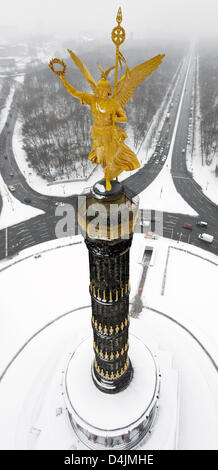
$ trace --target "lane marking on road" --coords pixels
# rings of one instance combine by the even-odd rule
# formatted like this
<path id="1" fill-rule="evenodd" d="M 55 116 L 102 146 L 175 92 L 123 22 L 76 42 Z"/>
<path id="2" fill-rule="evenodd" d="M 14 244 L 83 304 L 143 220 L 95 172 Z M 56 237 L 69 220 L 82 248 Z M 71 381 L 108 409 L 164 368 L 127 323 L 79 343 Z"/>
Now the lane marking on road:
<path id="1" fill-rule="evenodd" d="M 9 256 L 8 255 L 8 229 L 6 226 L 5 233 L 5 257 Z"/>
<path id="2" fill-rule="evenodd" d="M 166 222 L 168 225 L 176 225 L 177 221 L 170 220 Z"/>
<path id="3" fill-rule="evenodd" d="M 181 175 L 176 174 L 178 175 L 174 175 L 172 172 L 172 177 L 178 179 L 183 179 L 190 180 L 190 177 Z"/>
<path id="4" fill-rule="evenodd" d="M 29 229 L 25 229 L 27 230 L 16 231 L 16 235 L 24 235 L 25 237 L 25 234 L 31 233 Z"/>
<path id="5" fill-rule="evenodd" d="M 32 240 L 33 241 L 34 240 L 32 236 L 27 236 L 29 237 L 21 238 L 20 237 L 19 242 L 22 242 L 23 244 L 23 242 Z"/>
<path id="6" fill-rule="evenodd" d="M 22 244 L 22 249 L 26 248 L 31 246 L 31 242 L 27 242 L 26 244 Z M 35 244 L 35 242 L 33 239 L 32 242 L 33 243 Z"/>

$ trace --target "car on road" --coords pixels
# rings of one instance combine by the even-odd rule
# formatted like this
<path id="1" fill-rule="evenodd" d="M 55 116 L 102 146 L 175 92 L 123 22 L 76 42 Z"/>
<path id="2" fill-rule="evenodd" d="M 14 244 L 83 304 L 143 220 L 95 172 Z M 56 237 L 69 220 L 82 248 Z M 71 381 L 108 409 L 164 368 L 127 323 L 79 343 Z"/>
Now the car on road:
<path id="1" fill-rule="evenodd" d="M 183 155 L 185 152 L 185 148 L 183 148 L 182 151 Z"/>
<path id="2" fill-rule="evenodd" d="M 192 230 L 192 225 L 188 223 L 184 223 L 183 225 L 183 229 L 184 228 L 191 230 Z"/>
<path id="3" fill-rule="evenodd" d="M 214 239 L 214 236 L 204 233 L 198 235 L 198 239 L 199 239 L 207 243 L 212 243 Z"/>
<path id="4" fill-rule="evenodd" d="M 12 185 L 10 185 L 8 186 L 10 191 L 13 192 L 17 191 L 16 190 L 16 188 Z"/>
<path id="5" fill-rule="evenodd" d="M 160 163 L 163 165 L 165 162 L 167 157 L 165 154 L 161 159 Z"/>
<path id="6" fill-rule="evenodd" d="M 197 220 L 196 225 L 202 227 L 207 228 L 208 224 L 207 222 L 203 221 L 198 221 Z"/>
<path id="7" fill-rule="evenodd" d="M 6 160 L 8 158 L 6 154 L 4 157 Z"/>
<path id="8" fill-rule="evenodd" d="M 11 172 L 10 171 L 10 176 L 13 177 L 15 175 Z"/>
<path id="9" fill-rule="evenodd" d="M 31 199 L 29 198 L 24 198 L 24 202 L 27 204 L 30 204 L 31 203 Z"/>

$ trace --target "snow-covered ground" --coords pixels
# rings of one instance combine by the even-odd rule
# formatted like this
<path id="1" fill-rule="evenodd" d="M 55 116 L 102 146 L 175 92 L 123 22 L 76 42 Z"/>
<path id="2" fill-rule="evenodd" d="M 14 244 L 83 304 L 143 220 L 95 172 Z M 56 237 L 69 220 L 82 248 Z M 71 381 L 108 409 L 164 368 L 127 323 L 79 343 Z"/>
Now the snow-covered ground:
<path id="1" fill-rule="evenodd" d="M 93 185 L 97 180 L 103 178 L 103 172 L 100 166 L 96 167 L 96 168 L 88 179 L 83 181 L 79 180 L 77 182 L 69 180 L 69 181 L 58 182 L 55 184 L 50 184 L 45 181 L 42 177 L 36 174 L 35 170 L 29 167 L 26 153 L 22 146 L 22 124 L 19 118 L 16 122 L 12 141 L 12 145 L 15 158 L 18 165 L 27 182 L 33 189 L 39 193 L 47 195 L 56 196 L 66 197 L 73 194 L 81 194 L 84 189 L 89 187 Z"/>
<path id="2" fill-rule="evenodd" d="M 11 448 L 22 441 L 21 430 L 27 432 L 27 414 L 32 417 L 30 408 L 34 400 L 38 403 L 37 414 L 43 407 L 43 397 L 42 390 L 49 389 L 58 363 L 61 372 L 61 359 L 69 349 L 74 337 L 74 322 L 81 324 L 81 336 L 91 331 L 89 309 L 76 311 L 70 315 L 66 313 L 81 306 L 90 306 L 88 263 L 88 253 L 81 236 L 52 241 L 24 251 L 12 259 L 0 262 L 0 300 L 1 318 L 0 341 L 0 367 L 1 373 L 21 347 L 38 331 L 48 325 L 48 327 L 32 339 L 10 366 L 0 386 L 0 409 L 1 413 L 0 436 L 0 448 Z M 146 309 L 140 314 L 144 321 L 133 320 L 140 332 L 143 324 L 143 332 L 149 344 L 156 343 L 164 350 L 173 355 L 174 367 L 178 369 L 180 378 L 180 411 L 178 448 L 217 448 L 217 432 L 218 386 L 217 372 L 207 355 L 192 335 L 196 336 L 216 362 L 218 358 L 216 300 L 216 282 L 218 267 L 218 257 L 193 246 L 164 239 L 149 241 L 156 250 L 153 266 L 149 267 L 142 298 Z M 137 291 L 142 266 L 138 264 L 148 240 L 136 233 L 131 251 L 131 273 L 132 299 Z M 58 395 L 53 398 L 52 406 L 55 426 L 59 429 L 60 441 L 56 443 L 53 435 L 50 444 L 54 448 L 62 448 L 64 439 L 63 419 L 54 414 L 62 404 Z M 29 446 L 37 437 L 37 429 L 29 429 Z M 166 269 L 167 252 L 170 245 L 170 252 Z M 184 325 L 191 333 L 190 334 L 178 324 Z M 23 393 L 24 387 L 27 394 L 25 402 Z M 164 274 L 166 274 L 165 284 L 163 293 Z M 28 361 L 29 353 L 34 362 Z M 161 313 L 169 316 L 172 320 L 164 317 Z M 191 251 L 178 251 L 177 248 Z M 60 320 L 52 323 L 58 316 Z M 35 256 L 41 251 L 41 257 Z M 40 381 L 35 381 L 40 375 Z"/>
<path id="3" fill-rule="evenodd" d="M 218 205 L 218 177 L 216 177 L 215 172 L 216 165 L 218 165 L 218 158 L 214 156 L 212 163 L 209 165 L 206 164 L 206 160 L 204 154 L 202 157 L 201 144 L 201 128 L 200 130 L 201 122 L 200 97 L 199 80 L 199 60 L 197 57 L 197 89 L 193 91 L 196 93 L 196 114 L 194 117 L 194 127 L 195 125 L 193 152 L 192 149 L 192 141 L 187 145 L 186 154 L 187 168 L 192 173 L 195 180 L 201 187 L 204 194 L 213 202 Z M 190 118 L 190 129 L 193 124 L 193 122 Z"/>
<path id="4" fill-rule="evenodd" d="M 16 76 L 14 79 L 15 81 L 21 84 L 23 84 L 24 80 L 24 75 L 21 74 L 21 75 Z"/>
<path id="5" fill-rule="evenodd" d="M 195 151 L 194 150 L 191 162 L 191 166 L 189 166 L 190 170 L 193 174 L 193 177 L 197 183 L 201 186 L 203 193 L 212 201 L 218 206 L 218 177 L 216 177 L 215 172 L 216 164 L 218 165 L 215 158 L 209 167 L 204 161 L 204 165 L 202 167 L 201 154 Z"/>
<path id="6" fill-rule="evenodd" d="M 168 161 L 168 157 L 165 164 L 160 172 L 153 182 L 146 189 L 140 193 L 140 209 L 152 209 L 160 211 L 172 212 L 197 216 L 197 214 L 185 201 L 180 195 L 177 191 L 173 182 L 170 170 L 170 161 Z"/>
<path id="7" fill-rule="evenodd" d="M 0 229 L 5 228 L 43 213 L 43 211 L 34 208 L 23 204 L 14 197 L 8 189 L 3 180 L 2 176 L 0 174 L 0 193 L 3 203 L 2 210 L 0 216 Z M 15 90 L 15 86 L 12 86 L 4 108 L 1 113 L 0 118 L 0 132 L 1 132 L 7 120 L 8 115 L 11 104 L 12 103 Z"/>
<path id="8" fill-rule="evenodd" d="M 5 105 L 0 114 L 0 134 L 2 131 L 3 127 L 4 127 L 7 120 L 9 110 L 12 103 L 15 90 L 15 88 L 16 87 L 12 86 L 9 94 L 6 101 Z"/>
<path id="9" fill-rule="evenodd" d="M 82 237 L 78 236 L 73 239 L 65 238 L 41 244 L 29 249 L 23 250 L 21 254 L 6 262 L 0 260 L 0 276 L 2 280 L 0 294 L 1 326 L 0 336 L 1 352 L 5 351 L 4 356 L 0 355 L 0 370 L 2 370 L 12 356 L 26 340 L 40 328 L 61 314 L 77 307 L 90 304 L 88 273 L 88 258 Z M 39 259 L 34 257 L 39 251 L 44 251 Z M 8 270 L 3 268 L 12 265 Z M 13 295 L 10 294 L 13 289 Z"/>
<path id="10" fill-rule="evenodd" d="M 0 215 L 0 230 L 5 228 L 36 216 L 43 213 L 45 212 L 22 203 L 14 197 L 8 189 L 3 180 L 2 176 L 0 174 L 0 194 L 3 202 L 3 206 Z"/>

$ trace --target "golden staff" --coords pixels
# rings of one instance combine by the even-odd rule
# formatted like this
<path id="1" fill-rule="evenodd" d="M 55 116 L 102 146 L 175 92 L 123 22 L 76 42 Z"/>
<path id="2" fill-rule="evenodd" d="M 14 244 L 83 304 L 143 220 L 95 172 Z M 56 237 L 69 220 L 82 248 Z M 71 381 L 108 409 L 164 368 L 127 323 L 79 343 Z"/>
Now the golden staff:
<path id="1" fill-rule="evenodd" d="M 116 99 L 117 89 L 118 69 L 118 65 L 119 61 L 122 69 L 122 67 L 120 57 L 120 55 L 119 46 L 124 42 L 125 38 L 125 32 L 124 28 L 120 25 L 122 21 L 122 14 L 121 7 L 119 7 L 118 12 L 116 18 L 116 20 L 118 24 L 117 26 L 113 28 L 111 35 L 112 40 L 113 42 L 116 46 L 116 52 L 115 73 L 114 94 L 114 99 Z M 114 135 L 115 127 L 115 110 L 113 110 L 112 121 L 113 119 L 113 133 Z M 115 179 L 118 181 L 118 178 Z"/>
<path id="2" fill-rule="evenodd" d="M 120 26 L 120 25 L 122 21 L 122 14 L 121 7 L 119 7 L 117 15 L 116 20 L 118 24 L 119 25 L 112 29 L 111 37 L 113 42 L 116 46 L 116 55 L 115 74 L 115 78 L 114 93 L 114 97 L 116 100 L 117 87 L 118 67 L 118 63 L 120 59 L 120 57 L 119 46 L 124 42 L 125 38 L 125 32 L 124 28 Z"/>

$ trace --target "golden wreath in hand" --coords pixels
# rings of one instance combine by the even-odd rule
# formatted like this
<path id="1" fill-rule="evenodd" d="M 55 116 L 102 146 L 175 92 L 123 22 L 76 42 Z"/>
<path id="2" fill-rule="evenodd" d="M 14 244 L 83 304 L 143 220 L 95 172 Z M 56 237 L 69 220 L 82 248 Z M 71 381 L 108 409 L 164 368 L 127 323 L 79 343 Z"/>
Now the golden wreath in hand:
<path id="1" fill-rule="evenodd" d="M 49 66 L 51 68 L 52 72 L 58 75 L 59 76 L 64 76 L 66 71 L 66 65 L 62 60 L 55 58 L 51 60 L 50 59 Z M 61 65 L 62 65 L 63 69 L 61 70 L 57 70 L 57 72 L 54 68 L 53 64 L 54 64 L 57 63 Z"/>

